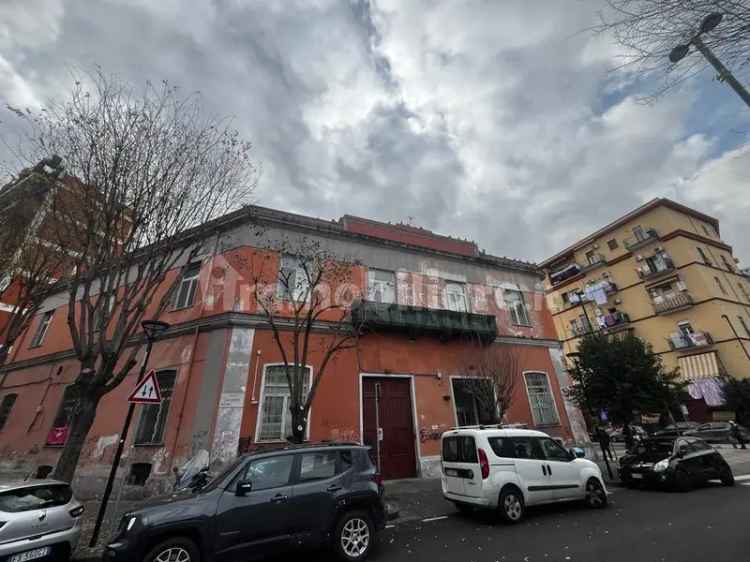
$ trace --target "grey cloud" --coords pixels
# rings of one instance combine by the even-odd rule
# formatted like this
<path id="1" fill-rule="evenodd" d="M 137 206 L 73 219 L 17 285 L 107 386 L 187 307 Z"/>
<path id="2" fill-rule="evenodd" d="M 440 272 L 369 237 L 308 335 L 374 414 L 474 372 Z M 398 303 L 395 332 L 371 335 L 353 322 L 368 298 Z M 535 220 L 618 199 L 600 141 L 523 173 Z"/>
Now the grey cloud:
<path id="1" fill-rule="evenodd" d="M 209 3 L 135 0 L 102 2 L 35 0 L 44 11 L 45 41 L 9 40 L 8 26 L 0 25 L 0 85 L 7 86 L 0 96 L 33 99 L 58 95 L 70 79 L 68 68 L 95 63 L 134 82 L 167 78 L 187 91 L 200 90 L 211 111 L 229 115 L 252 142 L 264 172 L 257 196 L 259 203 L 329 219 L 348 213 L 395 221 L 410 220 L 443 233 L 472 238 L 490 252 L 538 261 L 656 194 L 672 194 L 689 204 L 706 205 L 726 221 L 725 235 L 736 242 L 747 225 L 746 212 L 721 204 L 723 195 L 735 194 L 744 180 L 731 159 L 721 157 L 737 145 L 709 127 L 713 119 L 727 120 L 727 108 L 707 108 L 703 126 L 690 111 L 707 94 L 688 89 L 651 107 L 633 104 L 629 79 L 607 73 L 615 52 L 600 39 L 578 32 L 594 21 L 596 2 L 487 2 L 292 1 L 246 2 L 219 0 Z M 31 30 L 25 2 L 15 1 L 0 9 L 6 18 L 18 16 L 15 35 Z M 749 258 L 750 247 L 737 246 Z"/>

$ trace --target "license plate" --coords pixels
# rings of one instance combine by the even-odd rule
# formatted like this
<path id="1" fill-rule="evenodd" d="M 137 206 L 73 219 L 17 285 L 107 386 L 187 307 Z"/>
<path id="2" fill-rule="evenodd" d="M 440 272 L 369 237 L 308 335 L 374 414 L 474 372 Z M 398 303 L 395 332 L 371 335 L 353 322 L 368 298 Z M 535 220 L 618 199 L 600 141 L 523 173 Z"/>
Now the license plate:
<path id="1" fill-rule="evenodd" d="M 634 479 L 643 479 L 643 475 L 638 473 L 632 473 L 631 476 Z"/>
<path id="2" fill-rule="evenodd" d="M 50 547 L 44 547 L 36 549 L 17 554 L 10 557 L 8 562 L 26 562 L 31 560 L 35 560 L 47 556 L 50 552 Z"/>

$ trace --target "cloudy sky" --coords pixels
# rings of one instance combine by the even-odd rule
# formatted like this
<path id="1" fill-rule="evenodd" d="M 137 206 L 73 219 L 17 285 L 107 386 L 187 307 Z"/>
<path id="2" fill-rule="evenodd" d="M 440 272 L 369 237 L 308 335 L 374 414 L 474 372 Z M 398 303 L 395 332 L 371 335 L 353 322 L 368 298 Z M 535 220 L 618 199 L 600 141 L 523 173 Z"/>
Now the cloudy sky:
<path id="1" fill-rule="evenodd" d="M 637 102 L 645 87 L 628 74 L 611 72 L 621 53 L 608 39 L 583 32 L 597 18 L 598 0 L 442 0 L 205 0 L 0 0 L 0 101 L 18 106 L 42 104 L 70 87 L 70 68 L 97 64 L 135 83 L 167 79 L 189 90 L 199 90 L 212 110 L 233 116 L 240 131 L 254 143 L 255 158 L 264 170 L 255 199 L 261 204 L 331 219 L 350 213 L 392 222 L 409 222 L 444 233 L 474 239 L 488 252 L 541 261 L 572 241 L 655 196 L 668 196 L 719 217 L 726 238 L 746 265 L 750 265 L 748 178 L 750 174 L 750 149 L 744 147 L 750 128 L 750 111 L 708 73 L 652 106 Z"/>

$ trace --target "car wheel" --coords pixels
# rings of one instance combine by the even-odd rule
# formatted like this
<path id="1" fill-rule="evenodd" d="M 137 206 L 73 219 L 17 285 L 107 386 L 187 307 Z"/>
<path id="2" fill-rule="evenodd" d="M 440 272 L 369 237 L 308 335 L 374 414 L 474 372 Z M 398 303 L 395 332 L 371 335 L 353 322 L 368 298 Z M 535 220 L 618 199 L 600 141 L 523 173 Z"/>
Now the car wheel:
<path id="1" fill-rule="evenodd" d="M 513 486 L 510 486 L 503 489 L 500 496 L 499 506 L 501 515 L 504 521 L 508 523 L 518 523 L 523 517 L 525 508 L 524 503 L 523 496 L 519 489 Z"/>
<path id="2" fill-rule="evenodd" d="M 720 471 L 720 478 L 722 485 L 727 486 L 734 486 L 735 482 L 735 479 L 732 471 L 728 464 L 725 464 Z"/>
<path id="3" fill-rule="evenodd" d="M 596 478 L 591 478 L 586 482 L 585 497 L 585 503 L 587 507 L 598 509 L 601 509 L 606 507 L 608 503 L 607 495 L 600 481 Z"/>
<path id="4" fill-rule="evenodd" d="M 155 546 L 144 558 L 144 562 L 200 562 L 200 553 L 195 543 L 188 538 L 176 537 L 177 538 L 168 539 Z"/>
<path id="5" fill-rule="evenodd" d="M 692 487 L 692 482 L 690 476 L 687 471 L 681 468 L 677 468 L 674 475 L 674 489 L 679 492 L 685 492 L 689 491 Z"/>
<path id="6" fill-rule="evenodd" d="M 374 527 L 369 516 L 366 512 L 358 511 L 353 511 L 347 513 L 342 516 L 337 525 L 335 535 L 335 542 L 334 546 L 338 555 L 342 560 L 349 561 L 357 561 L 366 559 L 372 548 L 375 536 Z"/>

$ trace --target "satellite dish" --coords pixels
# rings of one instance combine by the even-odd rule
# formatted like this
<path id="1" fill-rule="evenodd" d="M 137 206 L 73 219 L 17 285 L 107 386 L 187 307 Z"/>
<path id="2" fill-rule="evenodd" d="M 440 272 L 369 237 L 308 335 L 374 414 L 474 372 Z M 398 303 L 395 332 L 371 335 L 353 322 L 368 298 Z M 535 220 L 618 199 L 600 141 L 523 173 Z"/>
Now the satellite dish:
<path id="1" fill-rule="evenodd" d="M 705 17 L 701 24 L 700 29 L 700 33 L 706 33 L 711 31 L 719 25 L 723 18 L 723 14 L 718 12 L 714 12 Z"/>
<path id="2" fill-rule="evenodd" d="M 677 63 L 686 56 L 689 52 L 689 45 L 679 45 L 673 49 L 669 54 L 669 58 L 672 63 Z"/>

